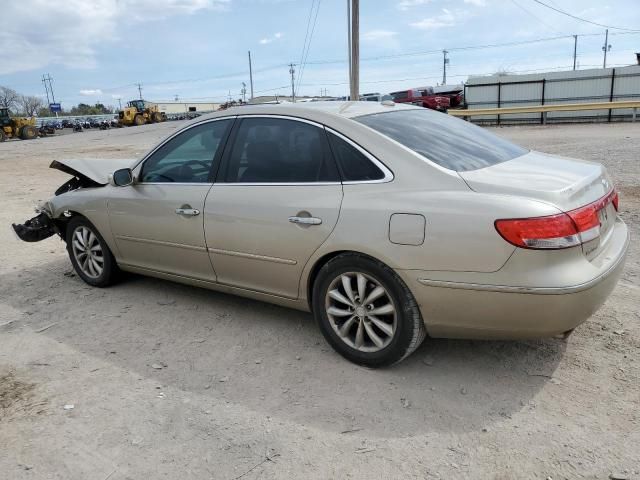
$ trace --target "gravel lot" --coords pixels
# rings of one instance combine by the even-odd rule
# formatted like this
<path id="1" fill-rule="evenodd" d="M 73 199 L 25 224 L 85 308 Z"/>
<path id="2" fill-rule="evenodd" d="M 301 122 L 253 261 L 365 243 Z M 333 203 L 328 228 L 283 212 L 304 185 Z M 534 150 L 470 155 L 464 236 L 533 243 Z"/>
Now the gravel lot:
<path id="1" fill-rule="evenodd" d="M 46 167 L 53 159 L 77 157 L 135 157 L 184 122 L 171 123 L 0 144 L 0 221 L 0 360 L 0 479 L 124 480 L 131 479 L 397 478 L 551 479 L 640 477 L 640 250 L 636 241 L 640 233 L 640 124 L 582 125 L 501 128 L 493 131 L 536 150 L 604 162 L 621 190 L 621 213 L 632 229 L 633 242 L 623 278 L 605 306 L 566 341 L 555 339 L 525 342 L 426 341 L 416 353 L 401 364 L 385 370 L 370 370 L 347 363 L 329 348 L 307 314 L 187 286 L 133 275 L 110 289 L 93 289 L 74 276 L 62 242 L 56 237 L 37 244 L 25 244 L 14 239 L 8 224 L 31 217 L 33 204 L 47 197 L 69 177 Z"/>

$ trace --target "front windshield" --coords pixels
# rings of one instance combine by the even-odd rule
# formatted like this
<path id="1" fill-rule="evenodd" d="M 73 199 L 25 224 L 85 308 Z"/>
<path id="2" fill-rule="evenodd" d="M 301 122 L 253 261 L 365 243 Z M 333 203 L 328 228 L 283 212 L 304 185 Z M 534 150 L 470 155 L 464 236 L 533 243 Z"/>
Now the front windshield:
<path id="1" fill-rule="evenodd" d="M 396 111 L 365 115 L 353 119 L 368 126 L 443 167 L 460 172 L 479 169 L 510 160 L 525 154 L 529 151 L 498 136 L 485 129 L 446 114 L 427 109 L 405 109 Z"/>

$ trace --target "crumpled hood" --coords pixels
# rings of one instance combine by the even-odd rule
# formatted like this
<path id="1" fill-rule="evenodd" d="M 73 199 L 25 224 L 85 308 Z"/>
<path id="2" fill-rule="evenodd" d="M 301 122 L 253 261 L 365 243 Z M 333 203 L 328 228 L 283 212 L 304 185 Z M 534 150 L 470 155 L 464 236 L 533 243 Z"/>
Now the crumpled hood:
<path id="1" fill-rule="evenodd" d="M 49 167 L 57 169 L 74 176 L 85 177 L 99 184 L 103 185 L 108 183 L 108 175 L 121 168 L 130 168 L 136 163 L 137 159 L 108 159 L 93 158 L 89 159 L 68 159 L 53 161 Z"/>

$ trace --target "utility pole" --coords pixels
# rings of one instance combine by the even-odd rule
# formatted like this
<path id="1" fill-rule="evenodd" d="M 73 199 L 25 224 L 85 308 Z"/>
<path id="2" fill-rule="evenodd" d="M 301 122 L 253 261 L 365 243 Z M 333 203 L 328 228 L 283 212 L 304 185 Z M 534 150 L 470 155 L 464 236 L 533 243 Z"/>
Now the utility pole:
<path id="1" fill-rule="evenodd" d="M 42 76 L 42 82 L 44 86 L 46 94 L 47 100 L 47 101 L 48 106 L 50 103 L 49 92 L 46 79 L 44 73 Z"/>
<path id="2" fill-rule="evenodd" d="M 122 110 L 121 99 L 122 98 L 118 97 L 119 106 L 119 110 Z"/>
<path id="3" fill-rule="evenodd" d="M 243 86 L 241 90 L 242 97 L 243 101 L 243 103 L 246 103 L 246 94 L 247 90 L 246 87 L 246 83 L 244 82 L 242 82 L 242 86 Z"/>
<path id="4" fill-rule="evenodd" d="M 447 65 L 449 64 L 449 60 L 447 57 L 448 52 L 447 50 L 443 50 L 443 76 L 442 85 L 446 85 L 447 79 L 446 75 L 447 73 Z"/>
<path id="5" fill-rule="evenodd" d="M 602 48 L 602 49 L 604 53 L 603 68 L 606 68 L 607 56 L 607 52 L 611 50 L 611 46 L 608 42 L 608 29 L 606 29 L 605 34 L 605 43 Z"/>
<path id="6" fill-rule="evenodd" d="M 292 102 L 295 103 L 295 64 L 292 63 L 288 66 L 290 66 L 289 72 L 291 75 L 291 90 L 292 90 L 291 94 Z"/>
<path id="7" fill-rule="evenodd" d="M 347 22 L 348 44 L 348 53 L 349 75 L 349 86 L 350 93 L 352 86 L 352 44 L 351 21 L 351 0 L 347 0 Z"/>
<path id="8" fill-rule="evenodd" d="M 46 77 L 43 73 L 43 76 L 42 81 L 45 87 L 46 92 L 48 101 L 49 101 L 49 93 L 51 93 L 51 103 L 55 103 L 55 98 L 53 90 L 51 81 L 52 81 L 50 74 L 46 74 Z M 48 83 L 48 89 L 47 86 L 47 81 Z"/>
<path id="9" fill-rule="evenodd" d="M 351 101 L 359 101 L 359 0 L 352 0 L 351 9 L 351 65 L 352 63 L 351 72 L 351 87 L 350 96 Z"/>
<path id="10" fill-rule="evenodd" d="M 252 66 L 251 53 L 249 50 L 248 53 L 249 64 L 250 84 L 250 99 L 252 100 L 254 97 L 254 90 L 252 72 Z"/>
<path id="11" fill-rule="evenodd" d="M 139 99 L 142 100 L 142 84 L 140 83 L 138 83 L 134 85 L 137 85 L 139 92 Z"/>
<path id="12" fill-rule="evenodd" d="M 573 35 L 574 39 L 574 44 L 573 63 L 573 69 L 575 72 L 576 68 L 577 54 L 577 49 L 578 35 Z"/>

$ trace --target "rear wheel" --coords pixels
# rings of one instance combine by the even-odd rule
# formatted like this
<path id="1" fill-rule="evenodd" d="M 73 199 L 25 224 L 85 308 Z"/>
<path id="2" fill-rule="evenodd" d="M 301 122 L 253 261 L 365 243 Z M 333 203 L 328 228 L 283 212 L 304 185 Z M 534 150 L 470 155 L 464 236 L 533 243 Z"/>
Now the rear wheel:
<path id="1" fill-rule="evenodd" d="M 1 129 L 0 130 L 0 143 L 5 141 L 6 140 L 6 136 L 5 132 Z"/>
<path id="2" fill-rule="evenodd" d="M 23 140 L 27 140 L 34 139 L 37 137 L 38 133 L 37 129 L 33 126 L 29 125 L 25 125 L 27 126 L 22 127 L 20 136 Z"/>
<path id="3" fill-rule="evenodd" d="M 152 118 L 154 123 L 158 123 L 162 122 L 162 116 L 160 112 L 155 112 L 152 114 Z"/>
<path id="4" fill-rule="evenodd" d="M 73 217 L 66 227 L 66 240 L 68 253 L 75 271 L 87 284 L 97 287 L 107 287 L 116 281 L 120 273 L 118 266 L 108 246 L 96 228 L 84 217 Z"/>
<path id="5" fill-rule="evenodd" d="M 373 367 L 385 366 L 398 362 L 412 353 L 422 342 L 426 336 L 426 330 L 416 302 L 408 288 L 396 273 L 384 264 L 363 255 L 347 253 L 333 258 L 320 270 L 313 289 L 313 311 L 322 333 L 335 350 L 350 361 Z"/>
<path id="6" fill-rule="evenodd" d="M 143 116 L 139 114 L 134 117 L 134 123 L 136 126 L 140 126 L 144 124 L 145 122 L 145 120 Z"/>

